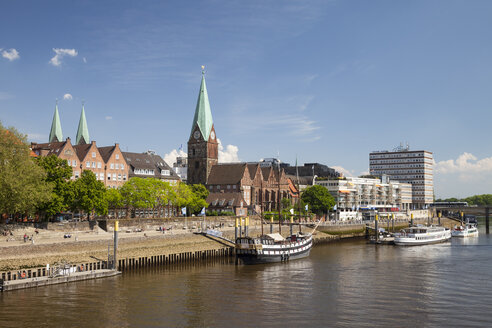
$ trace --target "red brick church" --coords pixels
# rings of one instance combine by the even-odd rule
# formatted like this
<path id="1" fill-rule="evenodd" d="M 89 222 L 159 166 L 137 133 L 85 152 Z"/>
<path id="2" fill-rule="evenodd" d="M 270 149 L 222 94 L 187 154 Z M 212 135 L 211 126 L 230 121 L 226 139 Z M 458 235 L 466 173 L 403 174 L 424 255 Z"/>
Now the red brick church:
<path id="1" fill-rule="evenodd" d="M 210 193 L 207 199 L 209 205 L 208 210 L 225 211 L 231 211 L 239 215 L 252 214 L 277 209 L 282 198 L 291 198 L 293 194 L 289 188 L 289 183 L 284 170 L 277 167 L 260 167 L 260 163 L 218 163 L 218 143 L 214 125 L 204 75 L 202 71 L 202 79 L 190 135 L 188 143 L 188 170 L 187 175 L 189 184 L 204 184 Z"/>

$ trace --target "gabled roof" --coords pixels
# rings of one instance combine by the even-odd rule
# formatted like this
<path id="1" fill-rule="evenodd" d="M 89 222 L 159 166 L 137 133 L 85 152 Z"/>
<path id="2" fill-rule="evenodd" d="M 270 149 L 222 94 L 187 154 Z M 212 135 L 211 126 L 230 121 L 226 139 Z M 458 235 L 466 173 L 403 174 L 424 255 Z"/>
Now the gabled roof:
<path id="1" fill-rule="evenodd" d="M 196 125 L 198 126 L 202 135 L 207 142 L 213 125 L 213 121 L 206 86 L 205 79 L 202 71 L 202 77 L 200 89 L 193 121 L 190 137 L 191 138 Z"/>
<path id="2" fill-rule="evenodd" d="M 162 158 L 162 157 L 156 154 L 147 152 L 145 153 L 140 153 L 122 152 L 123 156 L 127 163 L 127 165 L 131 166 L 133 170 L 137 169 L 141 169 L 154 170 L 154 175 L 148 175 L 157 178 L 163 178 L 162 174 L 161 174 L 163 170 L 168 170 L 170 174 L 165 176 L 166 179 L 179 180 L 179 177 L 174 171 Z"/>
<path id="3" fill-rule="evenodd" d="M 152 160 L 147 153 L 141 153 L 123 152 L 123 155 L 128 165 L 129 165 L 136 169 L 148 169 L 155 170 L 155 166 Z"/>
<path id="4" fill-rule="evenodd" d="M 254 180 L 256 176 L 257 170 L 257 169 L 259 165 L 258 163 L 248 163 L 247 165 L 251 180 Z"/>
<path id="5" fill-rule="evenodd" d="M 59 116 L 58 108 L 58 104 L 56 104 L 54 113 L 50 132 L 49 137 L 49 141 L 52 142 L 59 142 L 63 141 L 63 136 L 60 119 Z"/>
<path id="6" fill-rule="evenodd" d="M 104 147 L 98 147 L 98 149 L 105 163 L 107 163 L 109 159 L 113 153 L 116 148 L 116 146 L 106 146 Z"/>
<path id="7" fill-rule="evenodd" d="M 238 184 L 244 176 L 244 172 L 247 166 L 247 163 L 227 163 L 225 164 L 217 164 L 212 166 L 207 182 L 208 185 Z"/>
<path id="8" fill-rule="evenodd" d="M 273 168 L 270 167 L 261 167 L 262 174 L 263 178 L 264 181 L 268 181 L 271 173 L 271 169 Z"/>
<path id="9" fill-rule="evenodd" d="M 83 144 L 90 144 L 90 140 L 88 128 L 85 114 L 84 105 L 82 105 L 82 109 L 78 127 L 76 138 L 76 145 Z"/>
<path id="10" fill-rule="evenodd" d="M 34 152 L 43 150 L 49 152 L 45 155 L 48 156 L 54 154 L 58 156 L 61 150 L 64 146 L 66 142 L 67 141 L 64 141 L 60 142 L 55 142 L 39 144 L 31 144 L 31 148 Z"/>
<path id="11" fill-rule="evenodd" d="M 73 147 L 80 161 L 83 161 L 90 149 L 92 145 L 91 143 L 87 144 L 82 144 L 74 145 Z"/>

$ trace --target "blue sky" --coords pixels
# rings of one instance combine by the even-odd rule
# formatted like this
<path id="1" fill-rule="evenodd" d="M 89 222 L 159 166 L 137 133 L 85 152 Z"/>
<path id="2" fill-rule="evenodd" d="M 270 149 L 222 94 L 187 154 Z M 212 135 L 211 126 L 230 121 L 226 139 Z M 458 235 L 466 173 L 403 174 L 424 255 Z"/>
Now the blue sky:
<path id="1" fill-rule="evenodd" d="M 492 1 L 166 1 L 20 1 L 0 2 L 0 119 L 4 125 L 16 127 L 33 141 L 47 141 L 56 98 L 58 99 L 64 137 L 75 138 L 81 104 L 84 99 L 90 135 L 101 147 L 119 142 L 123 150 L 139 152 L 151 149 L 168 156 L 182 145 L 186 149 L 201 78 L 201 65 L 205 65 L 207 84 L 217 135 L 223 145 L 222 158 L 249 161 L 278 156 L 285 162 L 318 162 L 342 169 L 348 176 L 368 172 L 368 153 L 373 150 L 393 149 L 401 142 L 409 142 L 411 149 L 432 150 L 436 162 L 435 191 L 437 197 L 460 196 L 492 192 L 492 151 L 490 134 L 492 91 Z"/>

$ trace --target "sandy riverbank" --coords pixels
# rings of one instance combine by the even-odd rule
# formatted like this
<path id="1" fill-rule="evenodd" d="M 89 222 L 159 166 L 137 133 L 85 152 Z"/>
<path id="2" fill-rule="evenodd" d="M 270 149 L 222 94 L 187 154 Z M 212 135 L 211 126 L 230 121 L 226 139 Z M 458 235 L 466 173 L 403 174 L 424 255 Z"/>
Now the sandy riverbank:
<path id="1" fill-rule="evenodd" d="M 40 231 L 36 236 L 33 227 L 15 231 L 15 241 L 7 241 L 5 236 L 0 242 L 0 271 L 8 271 L 26 268 L 42 267 L 49 263 L 51 265 L 57 262 L 64 261 L 72 263 L 79 263 L 106 260 L 108 256 L 108 245 L 113 243 L 113 233 L 104 231 L 100 229 L 92 232 L 71 232 L 71 238 L 64 238 L 64 233 L 45 231 Z M 119 239 L 118 258 L 128 258 L 171 254 L 185 252 L 219 249 L 227 246 L 200 235 L 196 235 L 188 230 L 177 230 L 164 233 L 157 231 L 134 232 L 130 233 L 120 232 Z M 234 239 L 234 228 L 226 227 L 221 229 L 227 238 Z M 34 238 L 34 244 L 29 241 L 24 243 L 22 237 L 24 233 Z M 260 229 L 251 227 L 250 235 L 260 234 Z M 290 231 L 285 226 L 282 231 L 284 235 Z"/>

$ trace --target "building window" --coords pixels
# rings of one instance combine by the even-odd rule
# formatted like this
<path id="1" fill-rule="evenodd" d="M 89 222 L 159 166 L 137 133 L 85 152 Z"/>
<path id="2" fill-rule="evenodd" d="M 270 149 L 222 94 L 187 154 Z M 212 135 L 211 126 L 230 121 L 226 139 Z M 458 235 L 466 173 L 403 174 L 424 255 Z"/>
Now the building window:
<path id="1" fill-rule="evenodd" d="M 96 153 L 94 152 L 92 152 L 92 158 L 95 158 L 96 157 Z"/>
<path id="2" fill-rule="evenodd" d="M 119 157 L 119 154 L 116 154 L 115 156 L 115 160 L 116 158 L 118 161 Z"/>
<path id="3" fill-rule="evenodd" d="M 113 181 L 116 181 L 116 175 L 117 174 L 113 173 Z"/>
<path id="4" fill-rule="evenodd" d="M 75 173 L 75 177 L 76 179 L 79 178 L 79 173 L 80 175 L 79 171 L 76 171 Z"/>
<path id="5" fill-rule="evenodd" d="M 90 162 L 88 161 L 86 161 L 86 167 L 89 168 L 90 168 Z"/>
<path id="6" fill-rule="evenodd" d="M 103 182 L 104 178 L 104 173 L 100 173 L 100 180 L 102 180 Z"/>
<path id="7" fill-rule="evenodd" d="M 96 162 L 92 162 L 92 168 L 96 168 Z"/>
<path id="8" fill-rule="evenodd" d="M 114 165 L 112 162 L 110 165 L 111 170 L 112 169 L 114 169 Z"/>
<path id="9" fill-rule="evenodd" d="M 118 181 L 121 181 L 122 179 L 122 175 L 120 174 L 118 174 Z"/>
<path id="10" fill-rule="evenodd" d="M 120 166 L 122 171 L 123 169 L 124 171 L 124 164 L 121 164 Z"/>
<path id="11" fill-rule="evenodd" d="M 126 181 L 127 177 L 126 175 L 127 174 L 123 175 L 123 181 Z"/>
<path id="12" fill-rule="evenodd" d="M 101 168 L 101 162 L 97 162 L 97 168 Z"/>
<path id="13" fill-rule="evenodd" d="M 195 162 L 195 169 L 198 169 L 199 167 L 199 162 Z"/>
<path id="14" fill-rule="evenodd" d="M 233 185 L 233 189 L 236 190 L 236 185 Z"/>
<path id="15" fill-rule="evenodd" d="M 107 178 L 109 180 L 111 180 L 111 174 L 108 173 Z"/>
<path id="16" fill-rule="evenodd" d="M 72 160 L 72 164 L 74 168 L 75 166 L 76 168 L 77 162 L 76 160 Z"/>
<path id="17" fill-rule="evenodd" d="M 71 166 L 71 161 L 69 160 L 67 160 L 68 166 Z"/>
<path id="18" fill-rule="evenodd" d="M 230 185 L 227 185 L 227 186 L 228 191 L 231 187 Z"/>

